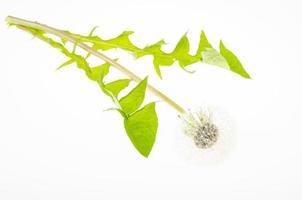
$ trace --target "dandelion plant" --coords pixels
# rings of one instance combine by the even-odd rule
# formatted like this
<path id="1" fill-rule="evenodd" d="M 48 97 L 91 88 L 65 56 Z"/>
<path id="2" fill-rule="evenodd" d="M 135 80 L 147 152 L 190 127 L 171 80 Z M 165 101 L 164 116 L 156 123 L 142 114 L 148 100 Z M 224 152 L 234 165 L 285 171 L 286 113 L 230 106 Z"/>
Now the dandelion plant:
<path id="1" fill-rule="evenodd" d="M 154 44 L 141 48 L 133 44 L 129 36 L 134 32 L 130 31 L 125 31 L 116 37 L 108 39 L 104 39 L 98 36 L 94 35 L 94 29 L 87 35 L 83 35 L 64 30 L 57 29 L 40 23 L 26 20 L 15 17 L 9 16 L 6 19 L 8 25 L 16 27 L 29 33 L 60 51 L 68 58 L 58 69 L 74 64 L 80 69 L 84 71 L 88 79 L 97 83 L 104 94 L 110 98 L 115 106 L 110 110 L 116 110 L 122 117 L 124 121 L 124 127 L 127 134 L 132 143 L 141 155 L 148 157 L 154 144 L 156 137 L 158 125 L 158 119 L 155 107 L 155 102 L 144 103 L 146 90 L 157 96 L 161 101 L 165 102 L 178 112 L 183 120 L 186 134 L 191 139 L 196 148 L 205 149 L 210 148 L 216 144 L 219 139 L 220 133 L 219 126 L 215 124 L 211 117 L 202 111 L 196 112 L 187 111 L 173 100 L 153 86 L 149 84 L 147 76 L 142 79 L 125 67 L 118 63 L 118 59 L 113 59 L 108 57 L 103 53 L 107 50 L 117 48 L 124 50 L 132 54 L 137 58 L 145 56 L 153 56 L 153 64 L 156 74 L 161 78 L 163 77 L 160 68 L 162 66 L 172 66 L 175 62 L 186 71 L 186 67 L 197 62 L 201 62 L 221 67 L 233 72 L 245 78 L 251 78 L 236 56 L 220 41 L 219 51 L 212 47 L 203 31 L 201 32 L 199 45 L 194 55 L 189 54 L 190 48 L 189 41 L 186 34 L 182 36 L 172 52 L 166 52 L 161 49 L 165 42 L 163 39 Z M 125 78 L 108 82 L 105 78 L 109 73 L 111 68 L 115 68 L 124 74 Z M 92 55 L 99 58 L 104 62 L 92 67 L 87 58 Z M 129 87 L 131 80 L 138 84 L 122 97 L 119 95 L 121 91 Z M 81 47 L 87 53 L 84 55 L 77 53 L 76 48 Z M 73 43 L 73 50 L 67 47 L 66 43 Z"/>

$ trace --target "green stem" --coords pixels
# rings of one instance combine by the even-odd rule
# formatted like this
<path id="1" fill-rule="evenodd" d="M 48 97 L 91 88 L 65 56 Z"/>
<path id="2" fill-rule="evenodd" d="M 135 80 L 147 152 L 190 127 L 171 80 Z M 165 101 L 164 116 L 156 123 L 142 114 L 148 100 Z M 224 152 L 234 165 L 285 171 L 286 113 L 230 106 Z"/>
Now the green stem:
<path id="1" fill-rule="evenodd" d="M 37 22 L 30 21 L 15 17 L 11 16 L 7 16 L 6 21 L 10 24 L 18 25 L 28 27 L 34 28 L 57 36 L 70 42 L 75 44 L 83 49 L 89 53 L 103 60 L 104 61 L 109 63 L 114 67 L 120 71 L 131 79 L 136 82 L 140 82 L 142 79 L 132 72 L 120 64 L 103 54 L 82 42 L 81 43 L 78 39 L 63 31 Z M 151 85 L 149 83 L 146 88 L 152 93 L 172 107 L 180 113 L 185 113 L 186 111 L 179 105 L 170 98 L 160 91 Z"/>

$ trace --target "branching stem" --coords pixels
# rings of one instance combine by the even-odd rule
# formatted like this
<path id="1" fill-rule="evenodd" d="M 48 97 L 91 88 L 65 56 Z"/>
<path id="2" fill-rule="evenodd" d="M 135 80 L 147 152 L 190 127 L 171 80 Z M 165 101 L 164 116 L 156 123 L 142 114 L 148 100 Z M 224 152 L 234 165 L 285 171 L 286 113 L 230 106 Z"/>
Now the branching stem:
<path id="1" fill-rule="evenodd" d="M 57 36 L 63 39 L 75 44 L 83 49 L 89 53 L 101 59 L 106 62 L 110 63 L 113 67 L 120 71 L 131 79 L 136 82 L 140 82 L 142 79 L 132 72 L 123 66 L 100 52 L 95 50 L 91 47 L 82 42 L 81 42 L 76 38 L 69 34 L 61 30 L 36 22 L 30 21 L 15 17 L 11 16 L 6 17 L 6 21 L 10 24 L 18 25 L 32 28 L 44 31 L 44 32 L 52 34 Z M 180 113 L 185 113 L 186 111 L 179 105 L 170 98 L 160 91 L 151 85 L 149 83 L 146 88 L 152 93 L 172 107 Z"/>

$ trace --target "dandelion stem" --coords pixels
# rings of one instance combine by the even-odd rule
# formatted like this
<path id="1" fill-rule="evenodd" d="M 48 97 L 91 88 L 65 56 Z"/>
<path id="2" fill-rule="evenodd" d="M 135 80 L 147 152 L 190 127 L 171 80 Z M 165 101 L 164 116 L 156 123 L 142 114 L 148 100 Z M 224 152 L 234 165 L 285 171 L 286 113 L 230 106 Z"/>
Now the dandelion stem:
<path id="1" fill-rule="evenodd" d="M 79 41 L 78 39 L 67 33 L 61 30 L 45 25 L 40 23 L 19 18 L 11 16 L 7 16 L 6 21 L 10 24 L 11 24 L 28 27 L 44 31 L 44 32 L 52 34 L 57 36 L 63 39 L 75 44 L 83 49 L 89 53 L 101 59 L 106 62 L 110 63 L 113 67 L 120 71 L 131 79 L 136 82 L 140 82 L 142 79 L 132 72 L 125 67 L 96 50 L 84 43 Z M 180 113 L 185 113 L 186 111 L 178 104 L 166 95 L 151 85 L 149 83 L 146 88 L 152 93 L 172 107 Z"/>

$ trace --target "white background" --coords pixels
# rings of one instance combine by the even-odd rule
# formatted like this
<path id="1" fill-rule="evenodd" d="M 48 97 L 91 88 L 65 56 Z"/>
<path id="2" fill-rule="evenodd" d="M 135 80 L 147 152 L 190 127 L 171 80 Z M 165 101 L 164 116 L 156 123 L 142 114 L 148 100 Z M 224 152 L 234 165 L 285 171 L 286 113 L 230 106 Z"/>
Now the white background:
<path id="1" fill-rule="evenodd" d="M 302 122 L 302 97 L 301 34 L 302 6 L 298 0 L 278 1 L 241 1 L 237 0 L 179 1 L 136 1 L 132 0 L 120 1 L 66 1 L 2 0 L 0 4 L 0 53 L 1 57 L 0 72 L 0 200 L 21 199 L 86 199 L 269 199 L 302 199 L 301 186 Z M 56 73 L 55 68 L 65 59 L 60 53 L 38 40 L 15 28 L 7 28 L 4 20 L 7 15 L 12 15 L 42 22 L 60 28 L 71 30 L 75 32 L 86 33 L 95 25 L 99 26 L 98 33 L 105 37 L 112 37 L 127 29 L 136 31 L 132 38 L 137 45 L 143 46 L 164 38 L 169 44 L 164 48 L 168 51 L 172 49 L 182 34 L 188 30 L 193 53 L 196 49 L 200 30 L 205 30 L 211 43 L 217 47 L 221 38 L 238 56 L 254 80 L 247 80 L 225 70 L 199 63 L 189 67 L 197 73 L 189 75 L 178 68 L 176 63 L 173 67 L 163 69 L 164 80 L 160 81 L 154 74 L 152 67 L 152 59 L 148 57 L 135 61 L 126 53 L 119 51 L 108 52 L 108 54 L 121 57 L 120 62 L 143 77 L 151 73 L 150 82 L 172 97 L 185 107 L 197 106 L 205 102 L 222 108 L 230 114 L 237 130 L 236 145 L 231 153 L 224 161 L 216 164 L 193 164 L 179 156 L 174 144 L 175 134 L 179 132 L 177 113 L 162 102 L 156 105 L 160 122 L 157 140 L 149 159 L 142 158 L 132 146 L 122 127 L 122 119 L 115 112 L 102 112 L 111 105 L 110 100 L 102 94 L 97 86 L 86 78 L 81 71 L 72 66 Z M 148 95 L 148 100 L 157 98 Z"/>

